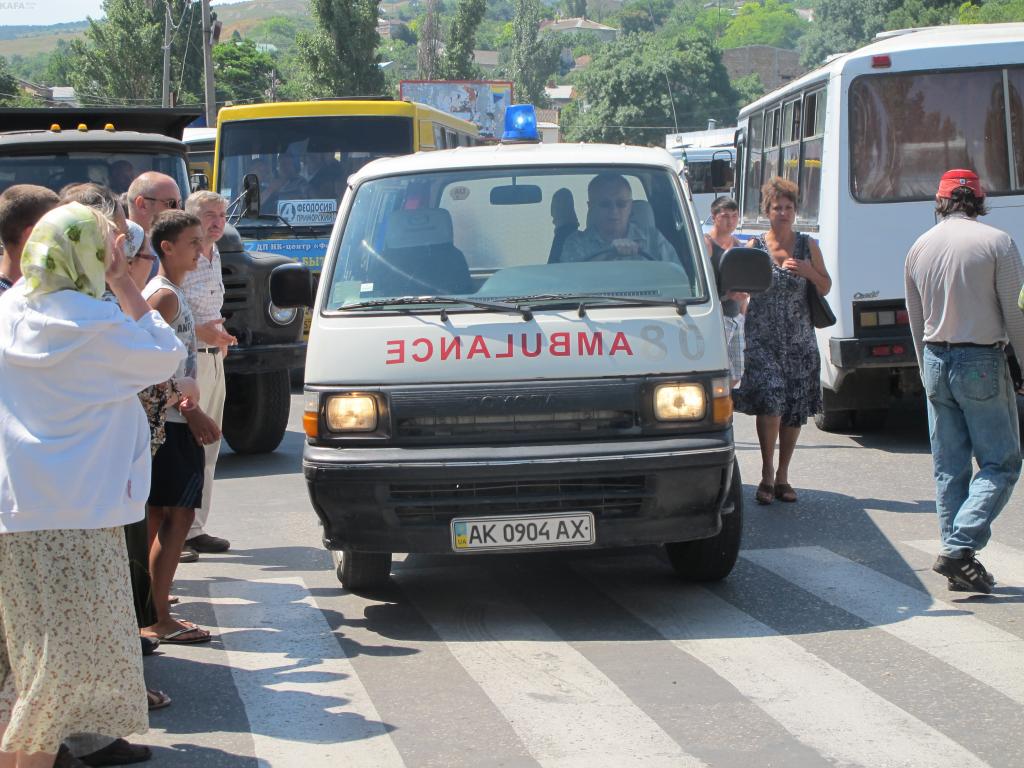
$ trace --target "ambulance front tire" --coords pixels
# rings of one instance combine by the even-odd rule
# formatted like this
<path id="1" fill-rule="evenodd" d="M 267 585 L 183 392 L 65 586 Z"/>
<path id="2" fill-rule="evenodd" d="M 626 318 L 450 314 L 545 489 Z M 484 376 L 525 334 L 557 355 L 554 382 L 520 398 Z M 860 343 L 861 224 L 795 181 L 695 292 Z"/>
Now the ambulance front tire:
<path id="1" fill-rule="evenodd" d="M 392 552 L 354 552 L 350 550 L 330 551 L 338 580 L 344 588 L 351 591 L 369 589 L 383 585 L 389 580 L 392 561 Z"/>
<path id="2" fill-rule="evenodd" d="M 722 516 L 722 526 L 720 532 L 711 538 L 693 541 L 665 543 L 665 550 L 670 563 L 678 576 L 688 581 L 705 582 L 722 580 L 730 574 L 736 562 L 740 548 L 743 524 L 743 489 L 738 463 L 734 463 L 730 490 L 726 505 L 732 504 L 733 511 Z"/>

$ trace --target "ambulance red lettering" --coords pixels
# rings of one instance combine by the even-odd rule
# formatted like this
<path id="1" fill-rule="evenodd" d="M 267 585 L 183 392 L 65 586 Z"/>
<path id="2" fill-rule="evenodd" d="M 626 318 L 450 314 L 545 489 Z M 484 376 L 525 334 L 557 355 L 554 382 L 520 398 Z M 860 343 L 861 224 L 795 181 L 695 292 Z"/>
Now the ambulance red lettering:
<path id="1" fill-rule="evenodd" d="M 414 351 L 411 356 L 414 361 L 419 362 L 427 362 L 433 355 L 433 344 L 429 339 L 423 338 L 418 338 L 412 342 L 412 347 L 423 346 L 426 351 L 422 354 L 418 354 Z"/>
<path id="2" fill-rule="evenodd" d="M 405 342 L 402 338 L 397 340 L 390 340 L 386 342 L 386 355 L 391 356 L 385 361 L 387 365 L 396 364 L 401 364 L 405 362 Z"/>
<path id="3" fill-rule="evenodd" d="M 633 353 L 624 332 L 617 332 L 614 338 L 609 351 L 609 356 L 614 356 L 618 350 L 628 355 L 632 357 Z"/>
<path id="4" fill-rule="evenodd" d="M 514 338 L 512 334 L 507 334 L 507 348 L 504 353 L 500 352 L 495 354 L 495 358 L 505 359 L 514 357 Z"/>
<path id="5" fill-rule="evenodd" d="M 467 359 L 471 359 L 475 355 L 479 354 L 486 358 L 490 358 L 490 353 L 482 336 L 475 335 L 467 355 Z"/>
<path id="6" fill-rule="evenodd" d="M 542 347 L 542 334 L 538 332 L 535 336 L 536 342 L 536 346 L 535 350 L 531 351 L 527 348 L 527 334 L 521 334 L 521 348 L 525 357 L 537 357 L 540 355 Z"/>
<path id="7" fill-rule="evenodd" d="M 598 331 L 590 334 L 582 331 L 578 333 L 578 354 L 581 356 L 602 356 L 603 352 L 603 335 Z"/>
<path id="8" fill-rule="evenodd" d="M 549 354 L 553 356 L 568 356 L 570 353 L 569 338 L 569 334 L 565 332 L 557 332 L 551 334 L 549 341 Z"/>
<path id="9" fill-rule="evenodd" d="M 461 337 L 455 336 L 447 340 L 443 338 L 440 341 L 440 356 L 442 361 L 448 360 L 453 354 L 456 360 L 461 359 Z"/>

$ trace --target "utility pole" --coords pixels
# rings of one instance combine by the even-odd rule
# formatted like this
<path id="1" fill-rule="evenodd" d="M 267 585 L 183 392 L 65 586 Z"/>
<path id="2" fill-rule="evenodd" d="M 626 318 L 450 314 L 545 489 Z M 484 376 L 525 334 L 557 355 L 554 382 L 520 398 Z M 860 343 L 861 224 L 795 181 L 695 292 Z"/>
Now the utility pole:
<path id="1" fill-rule="evenodd" d="M 162 80 L 162 107 L 170 107 L 170 73 L 171 51 L 171 14 L 169 4 L 170 0 L 165 0 L 164 4 L 164 32 L 163 55 Z"/>
<path id="2" fill-rule="evenodd" d="M 215 128 L 217 119 L 217 112 L 212 55 L 212 46 L 214 42 L 214 30 L 211 19 L 210 0 L 201 0 L 202 8 L 202 28 L 205 86 L 206 126 Z"/>

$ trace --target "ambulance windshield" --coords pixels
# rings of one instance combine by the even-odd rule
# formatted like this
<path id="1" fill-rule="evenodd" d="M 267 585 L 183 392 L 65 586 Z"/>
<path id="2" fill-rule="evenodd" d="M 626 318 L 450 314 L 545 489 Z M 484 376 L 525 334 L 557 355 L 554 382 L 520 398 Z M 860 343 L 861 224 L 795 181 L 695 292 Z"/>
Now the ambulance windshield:
<path id="1" fill-rule="evenodd" d="M 476 302 L 577 295 L 634 303 L 638 300 L 703 301 L 708 294 L 699 259 L 700 248 L 670 170 L 642 166 L 547 168 L 472 169 L 389 177 L 365 182 L 357 188 L 333 271 L 325 309 L 356 311 L 401 305 L 401 298 L 432 296 L 473 298 Z"/>

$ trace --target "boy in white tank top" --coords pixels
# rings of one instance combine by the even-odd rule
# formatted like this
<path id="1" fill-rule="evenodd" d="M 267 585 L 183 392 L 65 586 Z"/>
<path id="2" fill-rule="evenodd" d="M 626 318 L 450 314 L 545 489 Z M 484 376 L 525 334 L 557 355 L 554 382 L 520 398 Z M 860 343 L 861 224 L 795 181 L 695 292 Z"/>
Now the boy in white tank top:
<path id="1" fill-rule="evenodd" d="M 166 440 L 153 457 L 152 485 L 147 509 L 151 541 L 150 568 L 156 623 L 143 629 L 143 633 L 169 643 L 196 643 L 210 641 L 210 633 L 190 623 L 177 620 L 170 614 L 169 592 L 182 549 L 195 515 L 195 508 L 201 504 L 205 456 L 202 446 L 220 439 L 220 431 L 215 422 L 200 409 L 197 401 L 184 397 L 167 413 Z M 197 348 L 193 317 L 180 286 L 188 272 L 195 268 L 199 257 L 203 234 L 199 219 L 183 211 L 173 209 L 162 212 L 154 221 L 149 235 L 160 260 L 159 272 L 145 287 L 143 294 L 150 306 L 160 313 L 186 347 L 188 354 L 175 376 L 195 377 Z"/>

